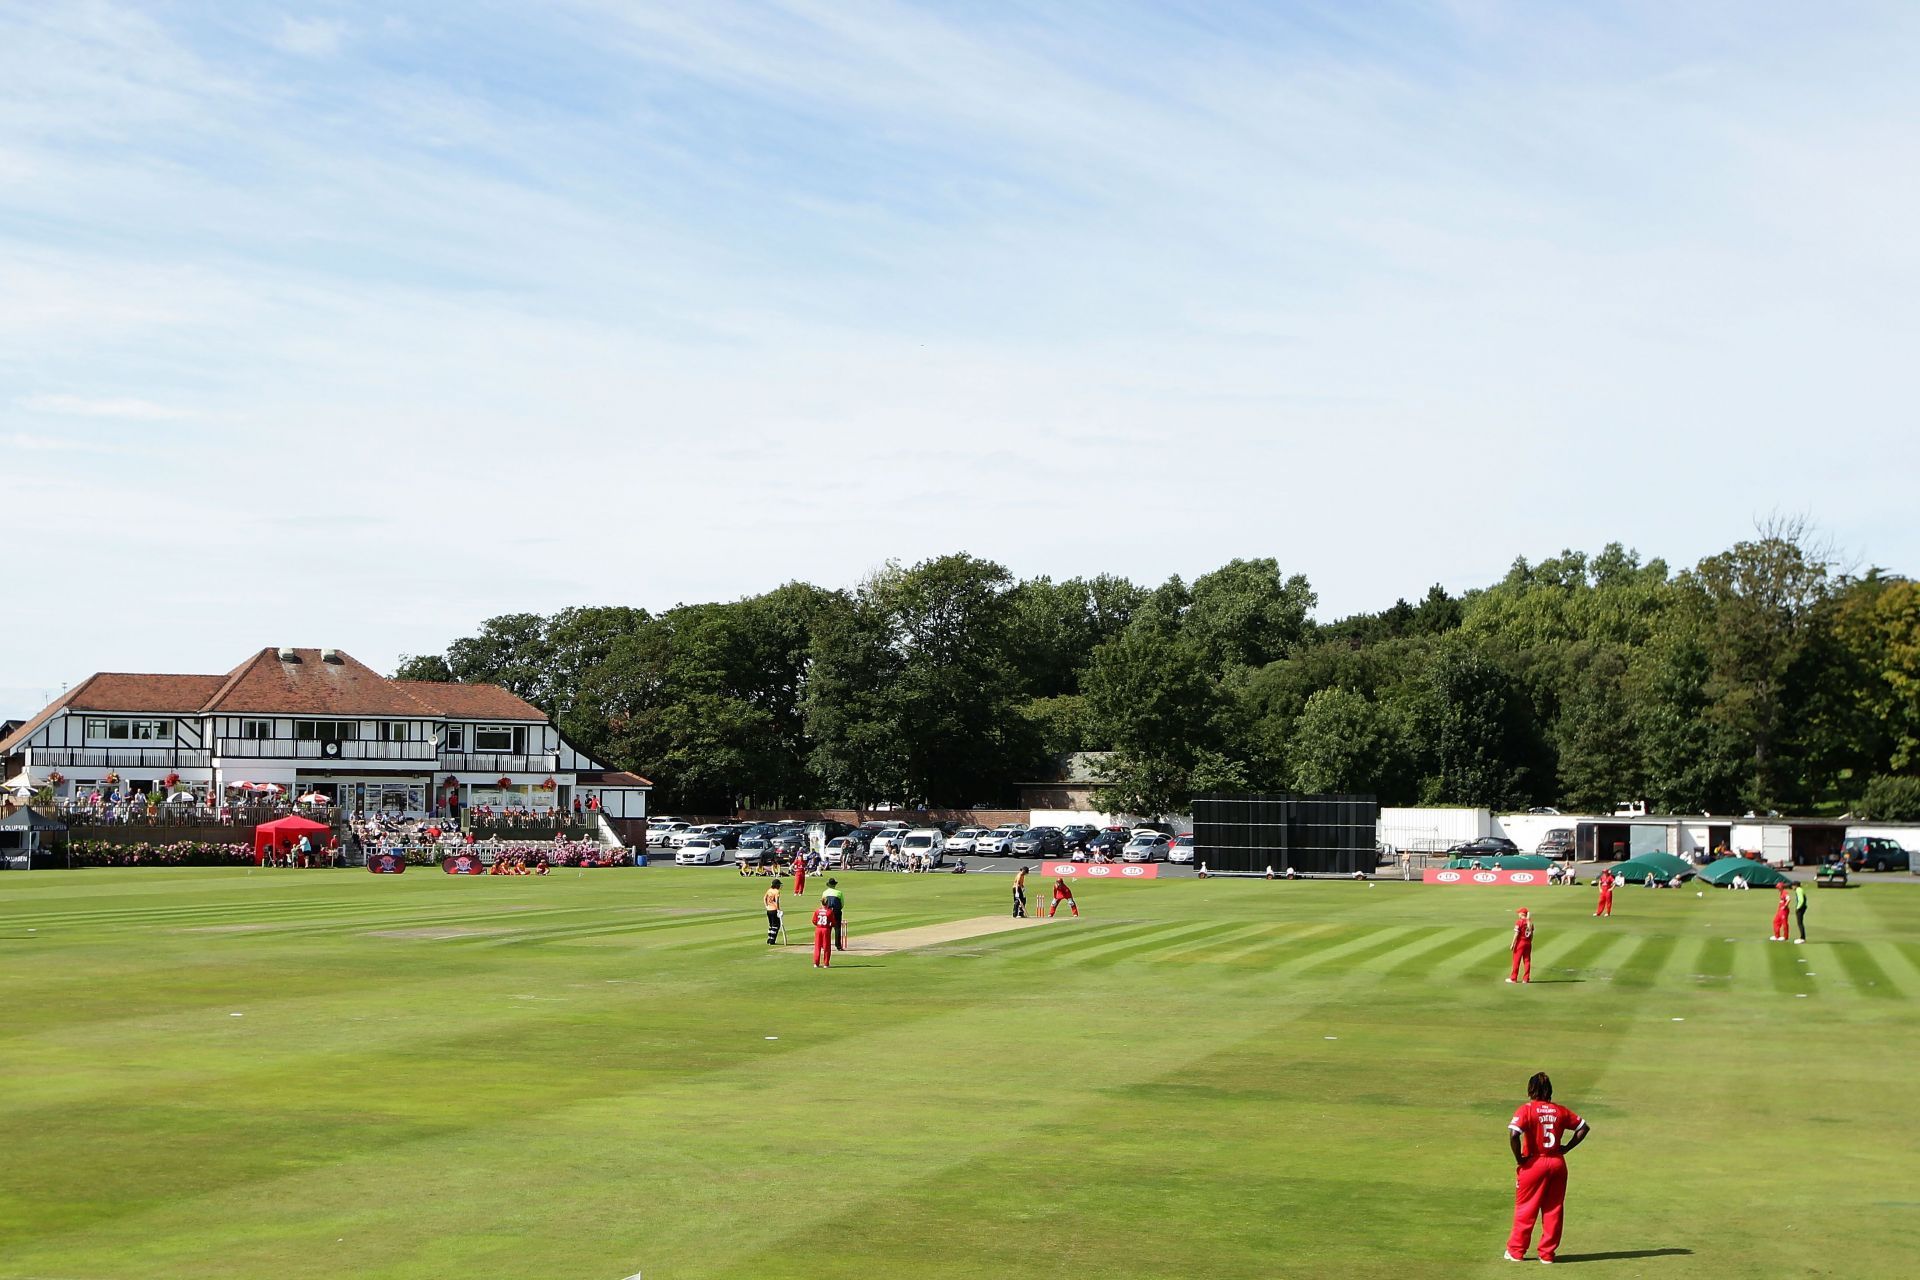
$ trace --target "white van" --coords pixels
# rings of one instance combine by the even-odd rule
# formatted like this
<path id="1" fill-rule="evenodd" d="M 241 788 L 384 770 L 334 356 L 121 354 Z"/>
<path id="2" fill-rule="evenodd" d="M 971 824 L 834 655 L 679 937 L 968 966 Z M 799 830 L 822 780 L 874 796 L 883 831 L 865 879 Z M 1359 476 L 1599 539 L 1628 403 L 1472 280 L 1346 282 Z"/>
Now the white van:
<path id="1" fill-rule="evenodd" d="M 910 831 L 899 841 L 898 852 L 905 857 L 924 860 L 926 866 L 939 866 L 944 862 L 945 842 L 944 832 L 929 828 Z"/>

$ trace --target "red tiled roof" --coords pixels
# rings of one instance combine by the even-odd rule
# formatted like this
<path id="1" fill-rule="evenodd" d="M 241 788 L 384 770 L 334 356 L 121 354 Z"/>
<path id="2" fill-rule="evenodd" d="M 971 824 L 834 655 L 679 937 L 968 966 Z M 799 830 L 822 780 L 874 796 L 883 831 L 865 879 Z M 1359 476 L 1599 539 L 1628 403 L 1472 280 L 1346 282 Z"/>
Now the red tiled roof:
<path id="1" fill-rule="evenodd" d="M 0 743 L 0 757 L 9 753 L 60 710 L 138 712 L 188 714 L 196 713 L 222 681 L 221 676 L 168 674 L 96 673 L 72 688 L 27 721 Z"/>
<path id="2" fill-rule="evenodd" d="M 66 692 L 0 743 L 0 756 L 5 756 L 61 710 L 192 714 L 337 715 L 341 716 L 454 717 L 496 720 L 546 722 L 546 714 L 500 686 L 390 680 L 340 650 L 328 662 L 320 649 L 293 649 L 294 661 L 281 661 L 277 648 L 263 648 L 224 676 L 98 673 Z"/>
<path id="3" fill-rule="evenodd" d="M 437 710 L 409 694 L 398 682 L 391 681 L 343 652 L 334 651 L 334 661 L 324 660 L 320 649 L 291 649 L 293 661 L 282 661 L 276 648 L 264 648 L 235 669 L 201 709 L 205 713 L 436 716 Z"/>
<path id="4" fill-rule="evenodd" d="M 545 722 L 548 718 L 544 712 L 500 686 L 488 684 L 473 684 L 421 681 L 390 681 L 415 699 L 436 708 L 439 713 L 450 717 Z"/>
<path id="5" fill-rule="evenodd" d="M 652 783 L 643 777 L 627 771 L 582 771 L 576 773 L 577 785 L 619 788 L 651 788 Z"/>

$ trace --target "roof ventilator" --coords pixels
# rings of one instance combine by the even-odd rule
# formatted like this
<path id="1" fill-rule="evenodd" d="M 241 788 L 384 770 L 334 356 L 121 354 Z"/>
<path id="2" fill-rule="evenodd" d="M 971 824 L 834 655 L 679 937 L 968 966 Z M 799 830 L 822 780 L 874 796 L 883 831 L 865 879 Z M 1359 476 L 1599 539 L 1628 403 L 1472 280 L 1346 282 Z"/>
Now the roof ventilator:
<path id="1" fill-rule="evenodd" d="M 277 652 L 278 658 L 282 663 L 297 663 L 299 660 L 295 649 L 291 647 L 280 647 Z"/>
<path id="2" fill-rule="evenodd" d="M 333 648 L 325 648 L 320 652 L 323 662 L 338 665 L 341 663 L 341 658 L 338 650 Z"/>

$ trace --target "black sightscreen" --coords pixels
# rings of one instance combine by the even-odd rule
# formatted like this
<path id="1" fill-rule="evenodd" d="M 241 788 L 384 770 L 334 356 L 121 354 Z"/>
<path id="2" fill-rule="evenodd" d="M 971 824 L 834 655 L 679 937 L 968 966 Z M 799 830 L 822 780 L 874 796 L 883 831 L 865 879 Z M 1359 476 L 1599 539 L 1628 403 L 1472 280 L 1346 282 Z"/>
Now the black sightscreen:
<path id="1" fill-rule="evenodd" d="M 1351 874 L 1354 870 L 1372 871 L 1376 865 L 1378 802 L 1373 796 L 1212 793 L 1193 798 L 1195 858 L 1211 870 L 1263 872 L 1270 866 L 1277 874 L 1290 867 L 1304 874 Z"/>

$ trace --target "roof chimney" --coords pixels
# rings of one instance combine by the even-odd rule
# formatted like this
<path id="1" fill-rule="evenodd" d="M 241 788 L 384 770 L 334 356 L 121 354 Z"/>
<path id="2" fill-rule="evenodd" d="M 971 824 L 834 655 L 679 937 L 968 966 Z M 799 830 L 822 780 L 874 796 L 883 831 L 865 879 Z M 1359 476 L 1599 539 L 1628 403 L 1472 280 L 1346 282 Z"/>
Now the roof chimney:
<path id="1" fill-rule="evenodd" d="M 323 662 L 337 665 L 341 663 L 341 658 L 338 650 L 333 648 L 322 648 L 321 655 Z"/>
<path id="2" fill-rule="evenodd" d="M 297 663 L 299 659 L 294 648 L 290 647 L 280 647 L 277 652 L 278 659 L 284 663 Z"/>

